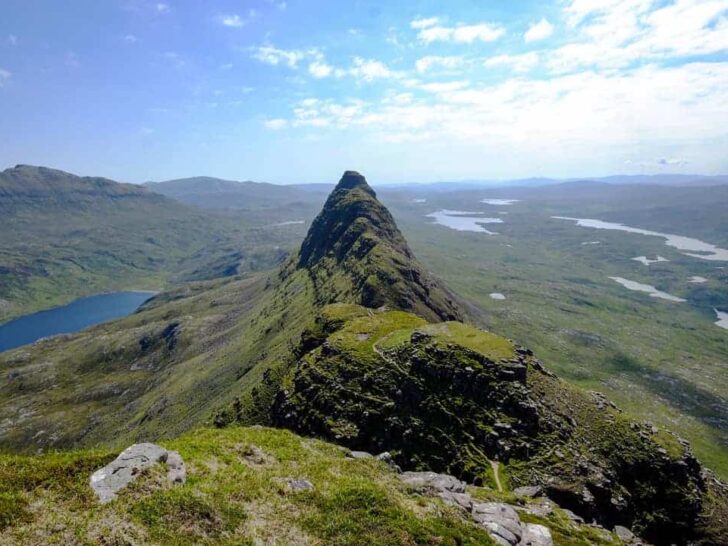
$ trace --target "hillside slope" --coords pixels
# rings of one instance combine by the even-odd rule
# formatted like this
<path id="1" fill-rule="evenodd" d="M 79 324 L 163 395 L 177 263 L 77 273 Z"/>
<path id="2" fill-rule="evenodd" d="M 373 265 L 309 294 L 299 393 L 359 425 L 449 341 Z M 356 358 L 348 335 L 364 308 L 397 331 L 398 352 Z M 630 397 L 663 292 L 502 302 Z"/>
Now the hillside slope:
<path id="1" fill-rule="evenodd" d="M 207 209 L 241 209 L 255 211 L 295 206 L 319 206 L 331 188 L 324 185 L 284 186 L 261 182 L 246 181 L 242 182 L 226 180 L 210 177 L 193 177 L 159 182 L 147 182 L 145 186 L 155 192 L 175 199 L 185 204 Z"/>
<path id="2" fill-rule="evenodd" d="M 127 289 L 163 289 L 170 280 L 203 279 L 272 267 L 280 262 L 282 238 L 262 230 L 244 229 L 239 219 L 192 209 L 138 185 L 124 184 L 101 178 L 81 177 L 49 168 L 20 165 L 0 173 L 0 322 L 21 314 L 67 302 L 76 297 L 103 292 Z"/>
<path id="3" fill-rule="evenodd" d="M 387 449 L 402 468 L 445 472 L 474 483 L 496 486 L 491 467 L 499 461 L 511 487 L 539 485 L 550 498 L 588 520 L 610 527 L 625 525 L 654 544 L 683 544 L 702 535 L 695 529 L 706 516 L 714 527 L 724 525 L 727 507 L 724 486 L 713 489 L 714 479 L 700 468 L 687 443 L 669 432 L 632 419 L 598 393 L 580 391 L 557 379 L 531 353 L 500 337 L 458 322 L 429 323 L 414 315 L 398 311 L 377 311 L 340 303 L 324 308 L 314 327 L 304 337 L 303 357 L 288 375 L 274 405 L 274 424 L 338 442 L 351 448 L 377 452 Z M 716 505 L 712 500 L 716 492 L 724 496 Z"/>
<path id="4" fill-rule="evenodd" d="M 209 246 L 224 247 L 231 230 L 210 224 L 201 213 L 190 210 L 167 198 L 131 184 L 120 184 L 103 178 L 83 178 L 52 169 L 22 165 L 0 172 L 0 317 L 0 321 L 22 313 L 56 305 L 77 296 L 122 289 L 160 289 L 173 271 L 184 267 L 183 263 L 196 253 Z"/>

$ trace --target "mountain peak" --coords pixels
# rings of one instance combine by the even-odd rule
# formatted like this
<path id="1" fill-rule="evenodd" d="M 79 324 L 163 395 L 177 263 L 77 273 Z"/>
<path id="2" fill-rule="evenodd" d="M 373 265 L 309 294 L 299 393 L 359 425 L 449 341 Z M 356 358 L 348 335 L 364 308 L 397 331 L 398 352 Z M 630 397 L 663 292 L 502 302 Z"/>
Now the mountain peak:
<path id="1" fill-rule="evenodd" d="M 338 183 L 335 190 L 361 189 L 367 192 L 373 196 L 376 196 L 375 192 L 368 184 L 365 177 L 356 171 L 345 171 Z"/>
<path id="2" fill-rule="evenodd" d="M 454 301 L 454 296 L 431 277 L 417 261 L 387 208 L 379 202 L 364 176 L 354 171 L 346 171 L 328 198 L 320 214 L 315 218 L 299 252 L 298 267 L 308 269 L 313 279 L 320 284 L 319 299 L 321 303 L 345 302 L 356 303 L 376 308 L 384 305 L 413 312 L 431 320 L 446 320 L 460 318 L 461 314 Z"/>

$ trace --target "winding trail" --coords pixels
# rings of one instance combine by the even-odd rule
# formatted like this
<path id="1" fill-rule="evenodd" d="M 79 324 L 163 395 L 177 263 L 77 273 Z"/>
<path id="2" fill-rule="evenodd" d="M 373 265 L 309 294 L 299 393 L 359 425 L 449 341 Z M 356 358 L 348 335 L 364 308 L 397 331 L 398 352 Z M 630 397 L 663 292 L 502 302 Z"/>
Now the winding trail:
<path id="1" fill-rule="evenodd" d="M 495 461 L 489 461 L 493 471 L 494 477 L 498 492 L 503 492 L 503 488 L 500 480 L 499 473 L 499 463 Z"/>

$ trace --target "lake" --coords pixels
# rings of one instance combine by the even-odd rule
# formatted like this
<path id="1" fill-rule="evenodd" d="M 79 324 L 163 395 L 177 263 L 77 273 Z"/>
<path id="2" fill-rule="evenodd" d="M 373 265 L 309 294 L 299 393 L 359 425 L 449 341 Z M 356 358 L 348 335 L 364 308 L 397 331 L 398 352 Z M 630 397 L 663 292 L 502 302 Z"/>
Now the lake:
<path id="1" fill-rule="evenodd" d="M 627 226 L 623 224 L 603 221 L 595 219 L 588 219 L 558 216 L 551 216 L 555 219 L 575 221 L 578 226 L 596 229 L 625 231 L 631 233 L 664 238 L 666 245 L 673 247 L 681 251 L 685 255 L 706 260 L 728 261 L 728 250 L 720 248 L 712 244 L 693 238 L 659 232 Z"/>
<path id="2" fill-rule="evenodd" d="M 59 334 L 76 332 L 91 326 L 126 316 L 134 312 L 143 303 L 153 296 L 156 292 L 142 291 L 129 291 L 97 295 L 78 299 L 66 305 L 26 315 L 0 325 L 0 352 L 34 342 L 41 338 Z"/>
<path id="3" fill-rule="evenodd" d="M 608 277 L 617 282 L 626 288 L 630 290 L 648 293 L 651 297 L 663 299 L 674 302 L 685 302 L 686 300 L 659 290 L 653 286 L 641 283 L 620 277 Z"/>
<path id="4" fill-rule="evenodd" d="M 446 210 L 440 210 L 425 216 L 434 219 L 434 223 L 445 226 L 453 230 L 479 232 L 491 235 L 496 235 L 497 233 L 488 230 L 483 227 L 483 224 L 494 224 L 503 223 L 503 220 L 499 218 L 492 218 L 476 216 L 467 216 L 470 215 L 478 215 L 484 213 L 468 211 Z"/>

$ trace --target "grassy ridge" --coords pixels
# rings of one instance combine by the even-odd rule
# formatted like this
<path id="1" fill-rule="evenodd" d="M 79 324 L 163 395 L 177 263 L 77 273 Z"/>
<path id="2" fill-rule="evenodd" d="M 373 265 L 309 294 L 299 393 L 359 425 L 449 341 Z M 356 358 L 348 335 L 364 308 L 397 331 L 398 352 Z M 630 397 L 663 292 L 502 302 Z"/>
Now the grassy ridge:
<path id="1" fill-rule="evenodd" d="M 115 456 L 110 452 L 85 451 L 37 456 L 0 456 L 0 543 L 25 544 L 152 544 L 188 545 L 197 544 L 246 545 L 266 543 L 285 545 L 325 544 L 342 546 L 399 545 L 488 546 L 495 544 L 490 537 L 455 508 L 445 506 L 440 500 L 411 493 L 385 464 L 379 461 L 347 459 L 339 447 L 276 429 L 232 427 L 224 430 L 201 429 L 164 444 L 165 448 L 179 450 L 188 468 L 188 482 L 181 487 L 167 484 L 162 466 L 144 473 L 135 483 L 121 492 L 118 499 L 104 506 L 96 503 L 88 483 L 90 472 Z M 546 518 L 522 514 L 523 519 L 549 526 L 558 546 L 575 546 L 621 544 L 614 536 L 572 524 L 559 508 Z M 518 504 L 525 502 L 511 493 L 498 493 L 487 488 L 469 487 L 469 494 L 483 501 L 502 500 Z M 313 491 L 293 492 L 286 486 L 289 478 L 310 480 Z"/>

